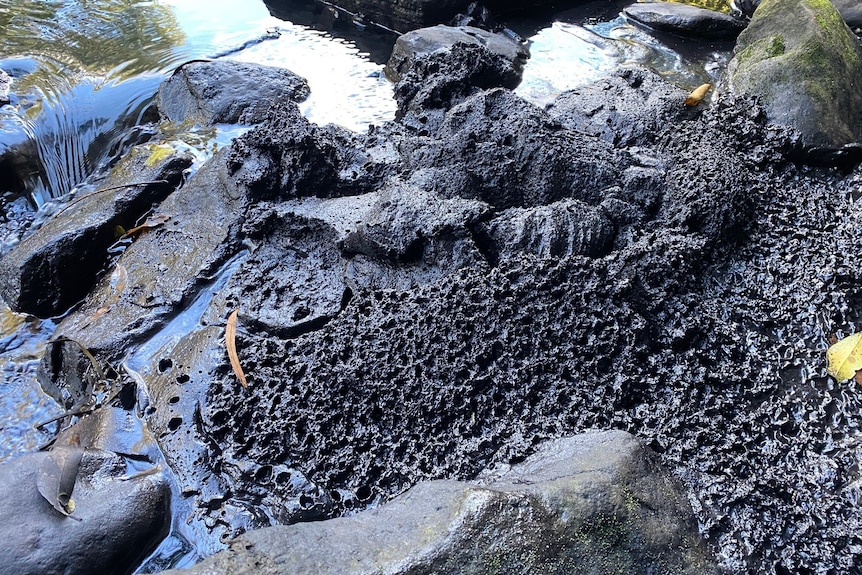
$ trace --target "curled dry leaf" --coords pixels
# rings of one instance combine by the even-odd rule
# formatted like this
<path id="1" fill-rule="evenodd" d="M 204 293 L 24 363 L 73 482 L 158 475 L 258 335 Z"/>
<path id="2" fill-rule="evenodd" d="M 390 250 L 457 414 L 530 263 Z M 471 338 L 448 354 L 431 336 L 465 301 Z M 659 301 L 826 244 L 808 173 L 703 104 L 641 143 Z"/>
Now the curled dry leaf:
<path id="1" fill-rule="evenodd" d="M 143 223 L 128 230 L 121 235 L 119 239 L 126 239 L 140 234 L 147 230 L 155 228 L 162 225 L 170 220 L 171 216 L 163 214 L 154 214 L 148 218 Z"/>
<path id="2" fill-rule="evenodd" d="M 79 467 L 83 454 L 83 450 L 79 448 L 59 448 L 47 453 L 38 470 L 36 480 L 36 486 L 39 492 L 57 511 L 66 516 L 71 516 L 75 508 L 75 504 L 71 497 L 77 476 Z"/>
<path id="3" fill-rule="evenodd" d="M 234 310 L 230 315 L 227 322 L 225 340 L 230 363 L 233 370 L 243 387 L 248 388 L 246 377 L 239 362 L 236 346 L 236 335 L 238 315 L 238 310 Z"/>
<path id="4" fill-rule="evenodd" d="M 705 97 L 708 92 L 711 88 L 713 84 L 707 83 L 701 85 L 691 92 L 685 100 L 684 103 L 685 105 L 690 107 L 697 106 Z"/>
<path id="5" fill-rule="evenodd" d="M 862 370 L 862 331 L 841 339 L 829 347 L 827 351 L 827 372 L 838 381 L 844 381 L 853 378 L 858 370 Z"/>

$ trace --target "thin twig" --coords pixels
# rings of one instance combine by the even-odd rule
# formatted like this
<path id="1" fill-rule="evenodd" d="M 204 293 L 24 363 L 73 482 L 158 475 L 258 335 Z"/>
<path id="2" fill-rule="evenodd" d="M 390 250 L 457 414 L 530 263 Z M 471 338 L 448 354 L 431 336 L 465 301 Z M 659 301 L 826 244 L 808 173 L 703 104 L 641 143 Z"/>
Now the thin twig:
<path id="1" fill-rule="evenodd" d="M 108 192 L 131 187 L 144 186 L 158 184 L 169 184 L 168 180 L 155 180 L 151 181 L 134 182 L 127 184 L 107 187 L 94 191 L 74 200 L 65 206 L 52 217 L 56 217 L 74 205 L 84 200 L 97 194 Z"/>

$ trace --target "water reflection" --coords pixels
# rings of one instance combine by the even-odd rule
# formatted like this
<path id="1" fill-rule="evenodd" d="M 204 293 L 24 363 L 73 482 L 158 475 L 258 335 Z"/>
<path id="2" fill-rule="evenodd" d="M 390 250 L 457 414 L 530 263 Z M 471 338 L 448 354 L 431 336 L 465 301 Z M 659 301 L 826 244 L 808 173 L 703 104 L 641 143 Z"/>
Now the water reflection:
<path id="1" fill-rule="evenodd" d="M 541 106 L 549 105 L 561 92 L 589 84 L 621 67 L 632 66 L 648 66 L 671 82 L 689 90 L 705 82 L 715 83 L 730 54 L 733 43 L 712 43 L 689 41 L 668 35 L 654 35 L 630 24 L 620 15 L 607 21 L 592 21 L 580 15 L 579 22 L 557 21 L 550 26 L 541 29 L 527 39 L 532 56 L 525 67 L 522 83 L 515 92 Z"/>
<path id="2" fill-rule="evenodd" d="M 274 18 L 264 3 L 245 0 L 174 0 L 20 1 L 0 0 L 0 66 L 14 77 L 12 105 L 0 109 L 0 166 L 2 190 L 27 197 L 36 208 L 53 198 L 64 196 L 111 162 L 121 148 L 129 128 L 140 121 L 162 79 L 183 61 L 223 56 L 290 68 L 309 79 L 315 93 L 303 109 L 310 118 L 321 123 L 334 122 L 359 131 L 394 116 L 391 88 L 379 72 L 383 68 L 352 42 Z"/>

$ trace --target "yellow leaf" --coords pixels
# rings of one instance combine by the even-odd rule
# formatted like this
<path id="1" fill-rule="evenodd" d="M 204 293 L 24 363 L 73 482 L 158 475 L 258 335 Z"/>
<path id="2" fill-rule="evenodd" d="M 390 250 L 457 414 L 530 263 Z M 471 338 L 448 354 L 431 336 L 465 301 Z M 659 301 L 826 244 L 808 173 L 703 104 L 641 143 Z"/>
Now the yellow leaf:
<path id="1" fill-rule="evenodd" d="M 858 370 L 862 370 L 862 331 L 844 338 L 829 347 L 827 351 L 827 370 L 829 374 L 839 381 L 844 381 L 853 378 Z"/>
<path id="2" fill-rule="evenodd" d="M 236 336 L 238 314 L 238 310 L 234 310 L 230 315 L 227 322 L 225 338 L 230 363 L 233 370 L 243 387 L 247 388 L 248 386 L 246 378 L 239 361 L 235 342 Z"/>
<path id="3" fill-rule="evenodd" d="M 701 85 L 691 92 L 685 100 L 684 104 L 691 107 L 696 106 L 702 101 L 712 86 L 709 82 Z"/>

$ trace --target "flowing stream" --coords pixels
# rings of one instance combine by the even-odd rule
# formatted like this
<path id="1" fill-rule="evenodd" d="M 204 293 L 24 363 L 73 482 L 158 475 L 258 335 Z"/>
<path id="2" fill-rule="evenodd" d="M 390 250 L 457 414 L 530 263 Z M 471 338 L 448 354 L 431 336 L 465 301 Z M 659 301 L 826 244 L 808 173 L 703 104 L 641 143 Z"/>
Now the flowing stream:
<path id="1" fill-rule="evenodd" d="M 395 35 L 364 30 L 317 3 L 217 0 L 0 0 L 0 68 L 13 77 L 9 104 L 0 108 L 0 205 L 5 216 L 29 221 L 51 211 L 51 205 L 89 186 L 136 138 L 142 123 L 154 118 L 152 100 L 160 82 L 184 61 L 202 58 L 229 58 L 287 68 L 308 79 L 312 95 L 300 108 L 313 123 L 334 123 L 358 132 L 394 118 L 393 88 L 382 72 Z M 518 94 L 542 107 L 563 91 L 582 85 L 625 66 L 644 63 L 686 89 L 717 78 L 733 45 L 660 40 L 631 25 L 603 1 L 599 9 L 594 6 L 539 19 L 510 22 L 511 27 L 527 40 L 531 53 Z M 55 321 L 18 315 L 0 302 L 0 461 L 37 448 L 53 436 L 37 425 L 60 414 L 63 410 L 40 390 L 35 371 Z M 213 132 L 178 127 L 176 138 L 202 162 L 242 130 L 224 125 Z M 168 540 L 152 567 L 185 564 L 193 554 L 177 540 Z M 18 237 L 0 238 L 0 253 L 14 244 Z"/>

